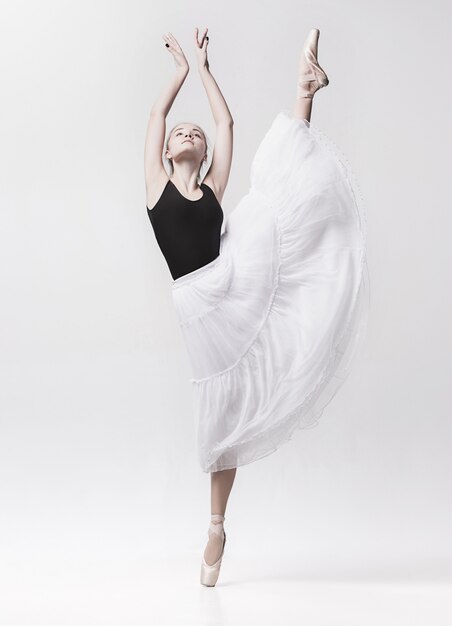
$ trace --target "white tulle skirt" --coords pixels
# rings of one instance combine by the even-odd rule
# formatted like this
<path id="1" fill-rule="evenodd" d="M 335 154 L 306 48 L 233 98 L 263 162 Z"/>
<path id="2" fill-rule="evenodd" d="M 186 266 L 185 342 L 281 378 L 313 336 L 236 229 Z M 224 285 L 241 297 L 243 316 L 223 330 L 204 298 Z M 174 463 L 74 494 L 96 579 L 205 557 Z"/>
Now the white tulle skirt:
<path id="1" fill-rule="evenodd" d="M 193 403 L 197 433 L 199 462 L 204 472 L 212 472 L 248 464 L 272 453 L 291 438 L 296 429 L 313 426 L 346 378 L 366 331 L 370 294 L 367 266 L 365 257 L 366 221 L 359 188 L 341 152 L 327 137 L 307 121 L 294 118 L 284 109 L 278 113 L 258 148 L 251 165 L 251 187 L 226 220 L 218 257 L 209 264 L 175 280 L 172 286 L 173 299 L 192 367 Z"/>

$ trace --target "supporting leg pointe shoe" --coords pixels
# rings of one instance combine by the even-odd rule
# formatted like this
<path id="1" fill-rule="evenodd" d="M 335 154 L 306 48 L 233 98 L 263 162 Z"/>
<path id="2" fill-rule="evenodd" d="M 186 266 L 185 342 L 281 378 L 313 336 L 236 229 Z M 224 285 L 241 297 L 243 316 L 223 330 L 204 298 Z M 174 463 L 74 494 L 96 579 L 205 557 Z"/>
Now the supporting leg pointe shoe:
<path id="1" fill-rule="evenodd" d="M 311 98 L 319 89 L 328 85 L 329 81 L 328 77 L 323 69 L 318 62 L 317 56 L 318 50 L 318 42 L 320 31 L 314 27 L 309 33 L 305 41 L 299 62 L 297 88 L 297 98 Z"/>
<path id="2" fill-rule="evenodd" d="M 223 528 L 223 523 L 225 517 L 214 513 L 211 517 L 211 522 L 208 529 L 209 539 L 211 534 L 216 534 L 223 539 L 223 544 L 221 553 L 216 562 L 210 565 L 206 562 L 204 556 L 203 557 L 201 565 L 201 570 L 200 581 L 202 585 L 209 587 L 215 586 L 219 576 L 226 540 L 226 534 Z M 216 524 L 215 525 L 214 521 L 221 522 Z"/>

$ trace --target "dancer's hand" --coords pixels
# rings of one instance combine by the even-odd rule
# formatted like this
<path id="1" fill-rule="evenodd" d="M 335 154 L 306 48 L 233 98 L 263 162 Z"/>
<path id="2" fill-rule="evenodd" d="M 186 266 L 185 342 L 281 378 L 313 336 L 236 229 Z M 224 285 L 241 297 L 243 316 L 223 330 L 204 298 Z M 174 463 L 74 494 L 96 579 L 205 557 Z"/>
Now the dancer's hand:
<path id="1" fill-rule="evenodd" d="M 167 49 L 172 55 L 175 61 L 177 71 L 178 70 L 182 70 L 189 71 L 189 65 L 187 60 L 180 46 L 174 36 L 170 33 L 166 34 L 168 35 L 163 35 L 163 39 L 165 40 Z"/>
<path id="2" fill-rule="evenodd" d="M 209 39 L 207 35 L 208 28 L 206 27 L 204 32 L 201 38 L 198 37 L 199 30 L 196 26 L 194 34 L 194 40 L 196 53 L 197 55 L 198 69 L 202 69 L 204 68 L 209 69 L 209 65 L 207 57 L 207 48 Z"/>

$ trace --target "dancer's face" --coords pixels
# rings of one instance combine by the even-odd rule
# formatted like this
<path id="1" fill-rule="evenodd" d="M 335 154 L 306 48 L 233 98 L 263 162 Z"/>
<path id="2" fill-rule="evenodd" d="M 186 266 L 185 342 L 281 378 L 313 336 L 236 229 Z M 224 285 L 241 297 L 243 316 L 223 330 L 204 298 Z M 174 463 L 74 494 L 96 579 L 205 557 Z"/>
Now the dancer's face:
<path id="1" fill-rule="evenodd" d="M 203 132 L 196 124 L 190 123 L 181 123 L 173 130 L 169 139 L 168 144 L 167 157 L 171 157 L 174 163 L 186 159 L 192 161 L 199 167 L 206 153 L 207 147 L 205 138 Z"/>

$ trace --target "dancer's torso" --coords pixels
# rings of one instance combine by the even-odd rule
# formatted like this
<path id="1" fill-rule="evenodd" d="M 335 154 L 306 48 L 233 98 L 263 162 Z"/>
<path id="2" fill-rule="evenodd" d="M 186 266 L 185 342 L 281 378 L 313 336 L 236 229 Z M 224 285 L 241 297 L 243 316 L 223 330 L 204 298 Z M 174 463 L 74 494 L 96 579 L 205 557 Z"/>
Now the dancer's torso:
<path id="1" fill-rule="evenodd" d="M 223 211 L 212 189 L 206 183 L 201 183 L 203 195 L 199 200 L 189 200 L 182 195 L 169 179 L 159 199 L 152 209 L 146 208 L 158 243 L 167 263 L 174 280 L 211 262 L 218 256 L 220 247 L 220 233 L 223 220 Z"/>

